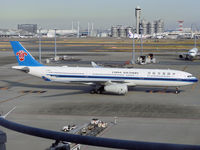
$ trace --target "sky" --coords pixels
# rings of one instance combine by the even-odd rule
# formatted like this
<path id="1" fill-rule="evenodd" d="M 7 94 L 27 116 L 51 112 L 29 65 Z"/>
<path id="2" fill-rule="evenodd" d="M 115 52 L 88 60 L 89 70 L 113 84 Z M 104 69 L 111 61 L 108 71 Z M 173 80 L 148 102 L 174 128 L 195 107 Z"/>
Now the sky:
<path id="1" fill-rule="evenodd" d="M 87 28 L 88 22 L 93 22 L 96 29 L 110 29 L 112 25 L 116 25 L 135 26 L 135 7 L 139 6 L 142 10 L 142 18 L 148 21 L 152 21 L 160 19 L 163 19 L 165 23 L 165 29 L 174 29 L 178 27 L 177 20 L 184 20 L 184 27 L 191 27 L 191 24 L 195 24 L 200 28 L 200 0 L 0 0 L 0 27 L 5 29 L 12 28 L 16 29 L 18 24 L 27 24 L 31 23 L 36 24 L 41 27 L 50 29 L 52 28 L 67 29 L 71 29 L 71 25 L 73 20 L 75 26 L 77 21 L 79 21 L 81 28 Z"/>

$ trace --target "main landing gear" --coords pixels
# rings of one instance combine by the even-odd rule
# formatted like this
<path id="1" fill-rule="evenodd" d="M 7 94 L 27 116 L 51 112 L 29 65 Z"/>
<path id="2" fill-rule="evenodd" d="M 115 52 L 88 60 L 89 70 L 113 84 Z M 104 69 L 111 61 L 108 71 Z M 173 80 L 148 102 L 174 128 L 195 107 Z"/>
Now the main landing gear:
<path id="1" fill-rule="evenodd" d="M 104 86 L 99 86 L 101 87 L 93 89 L 89 92 L 92 94 L 102 94 L 104 90 Z"/>

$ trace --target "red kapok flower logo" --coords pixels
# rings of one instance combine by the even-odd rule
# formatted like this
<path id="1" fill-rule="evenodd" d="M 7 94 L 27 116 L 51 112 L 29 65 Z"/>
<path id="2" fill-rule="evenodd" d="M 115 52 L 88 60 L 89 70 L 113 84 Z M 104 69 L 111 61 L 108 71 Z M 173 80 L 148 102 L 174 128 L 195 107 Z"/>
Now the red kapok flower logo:
<path id="1" fill-rule="evenodd" d="M 21 50 L 15 54 L 18 56 L 19 56 L 19 60 L 22 61 L 23 61 L 25 60 L 25 56 L 29 55 L 28 54 L 22 50 Z"/>

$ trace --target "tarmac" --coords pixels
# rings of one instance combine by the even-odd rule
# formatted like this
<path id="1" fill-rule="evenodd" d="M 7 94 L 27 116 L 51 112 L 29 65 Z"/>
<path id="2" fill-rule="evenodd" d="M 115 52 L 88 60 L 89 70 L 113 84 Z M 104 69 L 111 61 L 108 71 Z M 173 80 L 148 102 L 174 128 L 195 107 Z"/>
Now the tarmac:
<path id="1" fill-rule="evenodd" d="M 100 136 L 105 137 L 142 141 L 157 142 L 184 144 L 200 144 L 200 87 L 199 83 L 192 85 L 181 87 L 179 94 L 175 94 L 175 88 L 171 87 L 167 88 L 163 87 L 139 87 L 129 88 L 129 92 L 124 96 L 109 94 L 90 94 L 91 87 L 83 85 L 54 83 L 47 82 L 19 71 L 10 69 L 12 65 L 17 65 L 14 55 L 11 51 L 1 51 L 0 60 L 0 112 L 5 113 L 15 106 L 18 107 L 6 119 L 20 123 L 36 127 L 59 131 L 65 125 L 72 123 L 79 125 L 85 124 L 93 118 L 98 118 L 104 121 L 110 122 L 114 121 L 114 117 L 117 117 L 117 124 Z M 126 61 L 131 59 L 131 53 L 127 52 L 93 52 L 80 50 L 80 52 L 75 51 L 63 51 L 58 54 L 64 54 L 78 59 L 78 61 L 66 61 L 48 65 L 90 66 L 90 61 L 94 61 L 103 65 L 124 64 Z M 200 77 L 200 60 L 190 61 L 179 60 L 177 53 L 165 52 L 165 54 L 160 53 L 156 54 L 157 64 L 135 65 L 136 68 L 159 68 L 183 70 L 191 73 L 198 78 Z M 8 150 L 12 149 L 31 150 L 40 149 L 42 150 L 48 148 L 55 141 L 30 136 L 19 133 L 0 127 L 1 130 L 7 133 L 7 141 L 6 146 Z M 97 147 L 82 146 L 82 149 L 94 150 L 107 149 Z M 43 52 L 43 58 L 53 56 L 53 52 Z M 32 55 L 37 56 L 37 52 L 33 52 Z"/>

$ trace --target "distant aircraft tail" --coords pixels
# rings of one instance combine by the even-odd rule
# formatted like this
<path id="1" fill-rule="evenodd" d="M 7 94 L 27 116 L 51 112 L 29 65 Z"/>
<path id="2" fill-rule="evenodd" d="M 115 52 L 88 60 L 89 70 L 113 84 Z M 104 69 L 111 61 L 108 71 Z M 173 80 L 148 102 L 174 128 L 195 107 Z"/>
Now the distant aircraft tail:
<path id="1" fill-rule="evenodd" d="M 15 41 L 10 41 L 11 45 L 13 49 L 13 51 L 17 59 L 19 66 L 43 66 L 43 65 L 39 63 L 39 62 L 35 60 L 33 56 L 19 43 L 21 42 Z"/>

